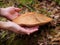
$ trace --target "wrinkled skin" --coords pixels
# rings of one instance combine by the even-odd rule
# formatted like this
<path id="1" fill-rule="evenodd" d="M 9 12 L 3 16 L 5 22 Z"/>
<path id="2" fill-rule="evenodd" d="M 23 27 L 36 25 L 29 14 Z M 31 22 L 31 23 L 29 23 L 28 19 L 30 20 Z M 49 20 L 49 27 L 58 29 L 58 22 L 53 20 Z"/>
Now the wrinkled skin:
<path id="1" fill-rule="evenodd" d="M 32 33 L 36 31 L 38 31 L 38 26 L 36 26 L 32 28 L 24 28 L 17 24 L 11 21 L 4 22 L 0 21 L 0 28 L 7 29 L 16 33 L 22 34 L 26 34 L 30 35 Z M 6 8 L 1 8 L 1 15 L 5 17 L 6 17 L 11 20 L 17 17 L 18 15 L 19 17 L 19 13 L 20 9 L 18 8 L 12 7 L 8 7 Z"/>

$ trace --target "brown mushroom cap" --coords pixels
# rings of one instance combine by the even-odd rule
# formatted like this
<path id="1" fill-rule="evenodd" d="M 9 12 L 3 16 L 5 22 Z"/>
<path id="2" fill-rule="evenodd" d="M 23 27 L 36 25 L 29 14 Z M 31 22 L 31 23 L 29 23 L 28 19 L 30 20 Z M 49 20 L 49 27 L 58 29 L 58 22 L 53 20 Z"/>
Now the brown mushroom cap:
<path id="1" fill-rule="evenodd" d="M 22 14 L 18 17 L 12 20 L 14 22 L 20 25 L 29 26 L 42 25 L 47 23 L 51 21 L 52 21 L 52 19 L 44 15 L 36 13 L 37 12 L 28 12 L 24 14 Z"/>

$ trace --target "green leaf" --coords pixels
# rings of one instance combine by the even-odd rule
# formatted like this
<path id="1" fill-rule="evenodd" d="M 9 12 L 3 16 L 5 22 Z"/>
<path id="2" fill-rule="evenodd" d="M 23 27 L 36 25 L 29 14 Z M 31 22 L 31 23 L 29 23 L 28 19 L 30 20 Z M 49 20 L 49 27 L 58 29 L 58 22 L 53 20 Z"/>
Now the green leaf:
<path id="1" fill-rule="evenodd" d="M 33 0 L 20 0 L 20 3 L 24 5 L 27 4 L 32 4 L 33 2 Z"/>
<path id="2" fill-rule="evenodd" d="M 12 34 L 11 34 L 9 39 L 8 39 L 6 44 L 9 45 L 11 45 L 14 40 L 16 35 L 14 33 Z"/>
<path id="3" fill-rule="evenodd" d="M 4 39 L 7 34 L 6 30 L 5 32 L 4 30 L 2 33 L 1 40 L 3 37 Z"/>

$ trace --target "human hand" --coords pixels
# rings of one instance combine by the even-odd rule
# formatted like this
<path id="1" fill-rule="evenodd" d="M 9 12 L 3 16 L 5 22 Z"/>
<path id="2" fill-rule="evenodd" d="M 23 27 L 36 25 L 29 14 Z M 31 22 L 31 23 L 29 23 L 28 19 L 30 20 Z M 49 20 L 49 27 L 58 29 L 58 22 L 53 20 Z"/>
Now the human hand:
<path id="1" fill-rule="evenodd" d="M 38 26 L 30 28 L 26 28 L 22 27 L 21 26 L 16 24 L 16 23 L 10 21 L 6 22 L 1 22 L 0 20 L 0 28 L 7 29 L 16 33 L 23 34 L 28 34 L 28 35 L 38 30 Z M 19 13 L 17 13 L 21 10 L 18 8 L 12 7 L 9 7 L 5 8 L 1 8 L 1 12 L 2 16 L 4 16 L 11 20 L 17 17 L 18 15 L 19 17 Z"/>
<path id="2" fill-rule="evenodd" d="M 6 17 L 11 20 L 15 18 L 20 15 L 19 12 L 21 9 L 20 8 L 12 7 L 9 7 L 5 8 L 1 8 L 1 15 L 5 17 Z"/>
<path id="3" fill-rule="evenodd" d="M 21 34 L 26 34 L 30 35 L 32 33 L 36 31 L 38 31 L 38 26 L 30 28 L 24 28 L 20 26 L 15 23 L 10 21 L 6 22 L 4 22 L 0 21 L 0 28 L 5 29 L 7 29 L 16 33 Z"/>

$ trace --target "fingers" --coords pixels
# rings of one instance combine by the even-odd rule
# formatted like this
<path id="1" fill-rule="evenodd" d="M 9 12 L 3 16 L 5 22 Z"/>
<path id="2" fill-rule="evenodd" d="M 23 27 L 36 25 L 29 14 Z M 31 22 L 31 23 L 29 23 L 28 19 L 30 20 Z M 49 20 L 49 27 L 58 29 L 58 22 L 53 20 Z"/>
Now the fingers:
<path id="1" fill-rule="evenodd" d="M 12 10 L 9 10 L 9 13 L 7 14 L 7 18 L 12 20 L 13 19 L 17 17 L 18 15 L 19 17 L 19 13 L 17 13 L 21 10 L 18 8 L 12 7 L 8 8 Z"/>
<path id="2" fill-rule="evenodd" d="M 13 14 L 8 13 L 4 16 L 6 17 L 11 20 L 12 20 L 19 16 L 19 13 L 16 12 Z"/>
<path id="3" fill-rule="evenodd" d="M 21 11 L 21 9 L 19 8 L 15 8 L 16 13 L 17 12 Z"/>
<path id="4" fill-rule="evenodd" d="M 3 10 L 1 12 L 2 16 L 8 17 L 7 18 L 12 20 L 12 19 L 16 18 L 19 14 L 18 11 L 19 13 L 20 9 L 15 7 L 6 7 L 8 8 L 4 8 L 0 9 Z"/>
<path id="5" fill-rule="evenodd" d="M 21 11 L 21 9 L 16 7 L 12 7 L 14 6 L 10 7 L 15 10 L 17 12 Z"/>
<path id="6" fill-rule="evenodd" d="M 38 32 L 38 29 L 34 29 L 32 30 L 28 30 L 27 33 L 29 35 L 32 33 L 36 32 L 37 30 Z"/>
<path id="7" fill-rule="evenodd" d="M 34 26 L 36 27 L 32 27 L 32 28 L 28 30 L 28 35 L 29 35 L 34 32 L 38 31 L 39 26 Z"/>
<path id="8" fill-rule="evenodd" d="M 21 31 L 25 34 L 28 34 L 29 35 L 34 32 L 38 31 L 38 26 L 30 28 L 28 28 L 24 27 L 26 28 L 21 27 Z"/>
<path id="9" fill-rule="evenodd" d="M 9 14 L 9 16 L 11 19 L 12 20 L 19 16 L 19 14 L 20 13 L 16 12 L 13 14 Z"/>
<path id="10" fill-rule="evenodd" d="M 9 7 L 5 9 L 11 10 L 15 10 L 14 11 L 18 12 L 22 9 L 15 7 L 11 6 L 13 7 Z"/>

